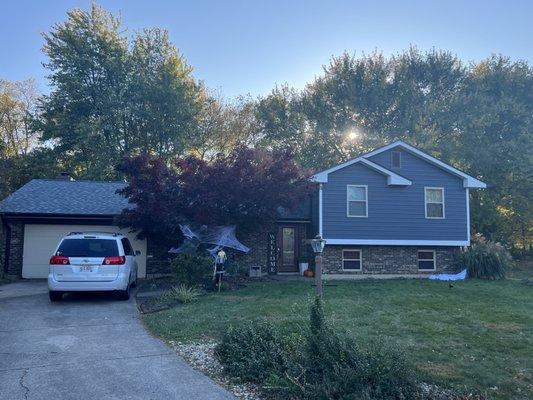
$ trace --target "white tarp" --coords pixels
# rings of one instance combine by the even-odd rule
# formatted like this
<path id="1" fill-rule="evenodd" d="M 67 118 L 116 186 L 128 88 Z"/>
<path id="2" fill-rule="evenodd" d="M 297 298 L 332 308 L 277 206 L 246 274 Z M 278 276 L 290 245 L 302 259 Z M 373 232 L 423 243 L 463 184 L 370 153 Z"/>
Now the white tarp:
<path id="1" fill-rule="evenodd" d="M 456 274 L 438 274 L 430 275 L 429 278 L 430 280 L 449 281 L 453 281 L 462 280 L 466 279 L 467 274 L 467 270 L 466 269 Z"/>

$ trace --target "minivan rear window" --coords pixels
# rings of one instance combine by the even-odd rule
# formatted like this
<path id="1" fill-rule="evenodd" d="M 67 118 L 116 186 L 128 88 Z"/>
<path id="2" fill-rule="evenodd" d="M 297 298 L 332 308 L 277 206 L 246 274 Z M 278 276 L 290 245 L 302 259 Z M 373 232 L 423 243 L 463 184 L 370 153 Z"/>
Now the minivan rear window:
<path id="1" fill-rule="evenodd" d="M 101 257 L 118 256 L 119 254 L 117 244 L 115 240 L 103 239 L 65 239 L 58 248 L 56 255 L 71 257 Z"/>

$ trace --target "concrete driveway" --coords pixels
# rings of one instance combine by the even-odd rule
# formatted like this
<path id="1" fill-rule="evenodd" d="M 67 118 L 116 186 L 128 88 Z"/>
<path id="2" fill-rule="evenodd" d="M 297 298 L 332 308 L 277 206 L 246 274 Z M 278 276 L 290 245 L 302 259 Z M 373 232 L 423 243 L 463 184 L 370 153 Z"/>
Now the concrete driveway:
<path id="1" fill-rule="evenodd" d="M 135 300 L 119 301 L 108 295 L 93 295 L 81 294 L 67 297 L 60 303 L 51 303 L 48 299 L 46 282 L 23 281 L 0 286 L 0 399 L 150 399 L 235 399 L 232 395 L 205 376 L 194 370 L 178 357 L 165 344 L 149 335 L 139 321 Z"/>

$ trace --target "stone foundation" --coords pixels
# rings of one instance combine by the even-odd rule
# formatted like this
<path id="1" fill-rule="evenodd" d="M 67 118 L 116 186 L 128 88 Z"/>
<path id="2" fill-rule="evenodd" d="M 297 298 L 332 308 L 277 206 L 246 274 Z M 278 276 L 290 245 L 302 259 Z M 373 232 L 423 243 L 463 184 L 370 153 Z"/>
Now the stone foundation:
<path id="1" fill-rule="evenodd" d="M 323 273 L 328 274 L 428 274 L 450 272 L 455 253 L 459 250 L 457 247 L 434 247 L 394 246 L 326 246 L 323 253 Z M 342 267 L 342 251 L 351 249 L 356 250 L 361 250 L 362 258 L 362 266 L 361 271 L 347 270 L 346 272 Z M 418 268 L 418 250 L 436 250 L 436 271 L 420 271 Z"/>

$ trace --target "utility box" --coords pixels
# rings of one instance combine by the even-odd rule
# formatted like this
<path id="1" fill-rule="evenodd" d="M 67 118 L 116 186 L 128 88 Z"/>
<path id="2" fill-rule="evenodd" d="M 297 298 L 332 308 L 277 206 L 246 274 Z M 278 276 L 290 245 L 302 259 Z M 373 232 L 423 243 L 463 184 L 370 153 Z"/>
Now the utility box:
<path id="1" fill-rule="evenodd" d="M 257 278 L 261 277 L 261 267 L 259 266 L 251 266 L 249 270 L 249 276 L 252 278 Z"/>

